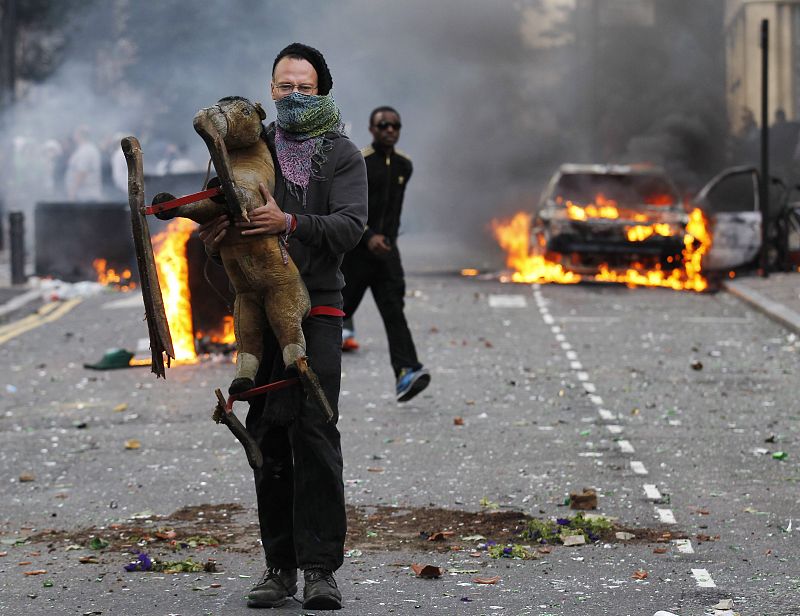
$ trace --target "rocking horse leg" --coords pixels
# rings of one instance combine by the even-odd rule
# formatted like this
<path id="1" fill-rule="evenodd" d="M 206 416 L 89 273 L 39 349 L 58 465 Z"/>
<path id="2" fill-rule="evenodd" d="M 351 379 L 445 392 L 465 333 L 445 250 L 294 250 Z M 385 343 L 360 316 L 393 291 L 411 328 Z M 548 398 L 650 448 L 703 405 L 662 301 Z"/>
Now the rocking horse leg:
<path id="1" fill-rule="evenodd" d="M 308 357 L 299 357 L 294 364 L 298 372 L 306 394 L 314 400 L 320 407 L 325 414 L 329 422 L 333 420 L 334 414 L 320 383 L 317 376 L 308 364 Z"/>

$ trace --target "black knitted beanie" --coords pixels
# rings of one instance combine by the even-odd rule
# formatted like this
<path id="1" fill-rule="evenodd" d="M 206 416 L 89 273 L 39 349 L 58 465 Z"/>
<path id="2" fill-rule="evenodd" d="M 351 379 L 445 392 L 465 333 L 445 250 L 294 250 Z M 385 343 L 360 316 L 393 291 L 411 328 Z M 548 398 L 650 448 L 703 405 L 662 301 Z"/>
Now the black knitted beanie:
<path id="1" fill-rule="evenodd" d="M 321 52 L 314 48 L 304 44 L 298 43 L 292 43 L 279 52 L 274 61 L 273 66 L 273 74 L 277 64 L 283 57 L 290 56 L 298 56 L 308 61 L 314 68 L 317 74 L 318 80 L 318 91 L 320 95 L 327 95 L 330 91 L 332 87 L 332 77 L 324 57 Z"/>

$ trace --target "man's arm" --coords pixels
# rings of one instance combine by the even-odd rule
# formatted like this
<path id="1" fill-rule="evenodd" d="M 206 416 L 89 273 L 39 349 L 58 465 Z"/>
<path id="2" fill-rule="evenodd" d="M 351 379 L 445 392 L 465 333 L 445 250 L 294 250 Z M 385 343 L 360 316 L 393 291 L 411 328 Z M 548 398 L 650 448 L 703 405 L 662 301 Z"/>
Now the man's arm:
<path id="1" fill-rule="evenodd" d="M 297 226 L 292 236 L 304 244 L 314 247 L 324 247 L 332 254 L 336 255 L 345 253 L 355 247 L 363 234 L 367 219 L 367 181 L 366 168 L 363 157 L 358 149 L 348 140 L 348 147 L 338 160 L 331 182 L 329 197 L 329 213 L 325 215 L 303 214 L 296 214 Z"/>

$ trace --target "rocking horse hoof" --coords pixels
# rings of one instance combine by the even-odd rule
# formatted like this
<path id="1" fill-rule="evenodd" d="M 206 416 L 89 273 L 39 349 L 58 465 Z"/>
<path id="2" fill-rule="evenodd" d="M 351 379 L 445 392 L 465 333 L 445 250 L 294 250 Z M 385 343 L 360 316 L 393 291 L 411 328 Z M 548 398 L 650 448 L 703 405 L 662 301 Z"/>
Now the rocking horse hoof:
<path id="1" fill-rule="evenodd" d="M 239 394 L 255 387 L 255 383 L 252 379 L 244 377 L 239 377 L 234 379 L 229 387 L 228 391 L 229 395 Z"/>

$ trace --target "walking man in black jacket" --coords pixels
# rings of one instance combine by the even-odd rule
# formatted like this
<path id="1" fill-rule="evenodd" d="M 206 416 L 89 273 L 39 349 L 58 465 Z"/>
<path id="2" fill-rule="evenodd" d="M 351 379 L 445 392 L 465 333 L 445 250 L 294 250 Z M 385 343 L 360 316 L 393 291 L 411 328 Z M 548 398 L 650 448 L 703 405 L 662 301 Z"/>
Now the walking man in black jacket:
<path id="1" fill-rule="evenodd" d="M 371 289 L 387 333 L 390 357 L 396 380 L 396 397 L 401 403 L 410 400 L 428 386 L 431 376 L 418 360 L 414 343 L 404 313 L 405 279 L 397 243 L 404 192 L 413 170 L 411 161 L 406 155 L 395 149 L 400 134 L 401 124 L 399 113 L 392 107 L 382 106 L 371 112 L 369 129 L 373 137 L 372 145 L 361 150 L 367 167 L 369 203 L 368 225 L 357 247 L 345 255 L 342 267 L 346 283 L 343 293 L 346 330 L 342 342 L 343 349 L 348 350 L 358 348 L 352 329 L 352 318 L 367 289 Z"/>
<path id="2" fill-rule="evenodd" d="M 340 609 L 342 599 L 332 573 L 343 564 L 346 527 L 340 434 L 336 426 L 341 373 L 342 299 L 343 278 L 340 269 L 343 254 L 355 246 L 361 237 L 367 217 L 367 181 L 364 160 L 356 146 L 343 134 L 339 110 L 330 95 L 333 80 L 321 52 L 296 42 L 280 52 L 274 61 L 271 88 L 277 111 L 277 121 L 266 128 L 264 135 L 276 168 L 275 198 L 262 187 L 265 205 L 250 212 L 250 223 L 240 222 L 232 227 L 226 216 L 202 226 L 199 235 L 212 255 L 226 234 L 256 235 L 273 234 L 287 238 L 289 251 L 309 291 L 313 313 L 302 324 L 310 362 L 336 415 L 330 424 L 314 402 L 306 398 L 300 385 L 272 392 L 251 400 L 246 427 L 261 446 L 265 464 L 254 472 L 259 520 L 267 570 L 248 596 L 249 607 L 278 607 L 297 591 L 297 568 L 304 570 L 303 608 L 317 610 Z M 281 349 L 271 331 L 267 334 L 256 386 L 285 379 Z"/>

